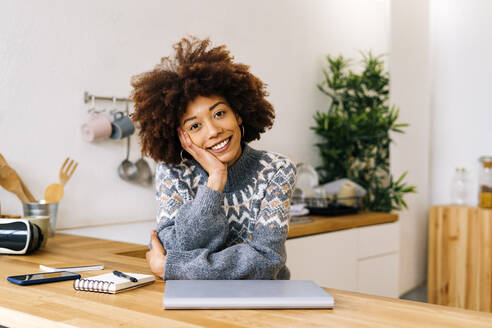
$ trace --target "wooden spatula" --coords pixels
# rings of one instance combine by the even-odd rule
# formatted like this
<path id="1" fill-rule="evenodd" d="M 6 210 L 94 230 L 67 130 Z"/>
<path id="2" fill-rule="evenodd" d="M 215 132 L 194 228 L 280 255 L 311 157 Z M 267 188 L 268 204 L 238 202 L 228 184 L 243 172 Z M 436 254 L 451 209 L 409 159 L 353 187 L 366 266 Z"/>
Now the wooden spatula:
<path id="1" fill-rule="evenodd" d="M 36 202 L 36 200 L 31 193 L 27 187 L 23 182 L 15 170 L 9 166 L 4 157 L 0 153 L 0 184 L 7 190 L 12 192 L 17 195 L 20 200 L 24 202 Z"/>
<path id="2" fill-rule="evenodd" d="M 28 188 L 20 177 L 19 176 L 19 180 L 21 183 L 22 188 L 24 192 L 24 193 L 31 203 L 32 202 L 37 202 L 37 201 Z"/>
<path id="3" fill-rule="evenodd" d="M 16 174 L 15 171 L 8 166 L 2 166 L 0 169 L 0 185 L 7 190 L 15 194 L 21 201 L 25 203 L 29 202 L 29 200 L 23 191 L 21 183 Z"/>
<path id="4" fill-rule="evenodd" d="M 64 186 L 68 181 L 73 174 L 78 165 L 78 163 L 74 161 L 67 157 L 60 170 L 59 177 L 61 183 L 54 183 L 50 185 L 46 188 L 44 197 L 45 201 L 51 203 L 55 202 L 59 202 L 62 198 L 64 194 Z"/>

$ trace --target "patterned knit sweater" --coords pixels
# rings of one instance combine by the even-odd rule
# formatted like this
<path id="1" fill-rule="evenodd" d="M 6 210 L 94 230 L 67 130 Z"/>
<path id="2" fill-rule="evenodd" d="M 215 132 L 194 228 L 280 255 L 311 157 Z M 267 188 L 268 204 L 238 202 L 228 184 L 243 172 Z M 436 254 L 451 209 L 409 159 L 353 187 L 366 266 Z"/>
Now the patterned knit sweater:
<path id="1" fill-rule="evenodd" d="M 156 170 L 156 196 L 159 203 L 156 231 L 167 253 L 164 275 L 164 280 L 189 279 L 290 279 L 290 274 L 285 264 L 286 260 L 285 242 L 288 231 L 290 200 L 295 183 L 295 165 L 287 158 L 278 154 L 255 150 L 246 144 L 242 144 L 243 150 L 242 155 L 228 170 L 227 182 L 223 191 L 219 192 L 207 187 L 208 174 L 196 160 L 186 160 L 179 164 L 173 165 L 159 163 Z"/>

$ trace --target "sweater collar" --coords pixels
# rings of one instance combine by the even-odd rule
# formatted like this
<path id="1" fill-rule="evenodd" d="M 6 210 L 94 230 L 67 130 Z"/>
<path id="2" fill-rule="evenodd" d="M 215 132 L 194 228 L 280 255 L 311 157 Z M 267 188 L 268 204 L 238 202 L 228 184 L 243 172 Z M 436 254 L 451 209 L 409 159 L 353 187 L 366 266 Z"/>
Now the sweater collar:
<path id="1" fill-rule="evenodd" d="M 255 172 L 258 172 L 261 168 L 260 160 L 261 158 L 262 152 L 252 148 L 246 142 L 241 142 L 242 152 L 241 156 L 238 159 L 232 166 L 228 167 L 228 172 L 227 181 L 223 191 L 224 193 L 228 193 L 243 189 L 252 184 L 252 181 L 256 176 Z M 208 174 L 200 164 L 194 159 L 191 160 L 208 176 Z"/>
<path id="2" fill-rule="evenodd" d="M 258 166 L 260 165 L 259 161 L 261 157 L 261 152 L 252 148 L 246 143 L 242 142 L 241 144 L 242 150 L 242 154 L 238 159 L 232 166 L 228 167 L 228 171 L 227 182 L 223 192 L 232 192 L 236 190 L 244 188 L 246 185 L 251 184 L 251 178 L 255 177 L 255 174 L 251 174 L 258 170 Z"/>

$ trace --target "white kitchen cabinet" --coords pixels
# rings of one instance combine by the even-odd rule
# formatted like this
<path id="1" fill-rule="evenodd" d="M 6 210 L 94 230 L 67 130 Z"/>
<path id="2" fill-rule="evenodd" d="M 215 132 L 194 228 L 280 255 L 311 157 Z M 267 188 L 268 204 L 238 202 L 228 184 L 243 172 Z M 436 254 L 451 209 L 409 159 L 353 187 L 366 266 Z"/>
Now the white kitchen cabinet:
<path id="1" fill-rule="evenodd" d="M 356 234 L 354 229 L 345 230 L 290 239 L 286 240 L 287 258 L 287 265 L 291 273 L 291 279 L 300 280 L 313 280 L 319 285 L 323 286 L 355 291 L 357 284 L 357 261 Z"/>
<path id="2" fill-rule="evenodd" d="M 357 272 L 357 291 L 368 294 L 397 298 L 399 297 L 398 289 L 399 259 L 398 253 L 393 253 L 387 255 L 379 256 L 358 261 Z"/>
<path id="3" fill-rule="evenodd" d="M 399 271 L 399 221 L 391 223 L 381 224 L 289 239 L 286 243 L 287 253 L 287 264 L 291 272 L 291 279 L 304 279 L 313 280 L 318 284 L 325 287 L 356 291 L 376 295 L 392 297 L 398 297 Z"/>
<path id="4" fill-rule="evenodd" d="M 358 241 L 358 259 L 363 259 L 375 256 L 379 256 L 384 254 L 398 252 L 399 250 L 399 221 L 391 223 L 374 225 L 362 227 L 355 229 L 358 235 L 357 239 Z"/>
<path id="5" fill-rule="evenodd" d="M 288 239 L 286 243 L 287 253 L 287 264 L 291 272 L 291 279 L 306 280 L 313 280 L 321 286 L 346 290 L 357 291 L 381 296 L 398 297 L 399 251 L 399 221 L 391 223 L 380 224 Z M 64 230 L 59 232 L 147 245 L 149 238 L 149 232 L 155 225 L 155 220 L 144 222 Z"/>

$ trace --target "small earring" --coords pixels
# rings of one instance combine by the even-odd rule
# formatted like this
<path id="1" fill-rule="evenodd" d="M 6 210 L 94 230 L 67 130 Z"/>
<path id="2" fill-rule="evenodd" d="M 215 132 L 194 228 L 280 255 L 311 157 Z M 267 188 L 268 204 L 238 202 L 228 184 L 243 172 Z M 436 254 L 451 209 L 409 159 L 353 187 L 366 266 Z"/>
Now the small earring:
<path id="1" fill-rule="evenodd" d="M 184 161 L 183 154 L 183 150 L 185 149 L 182 149 L 180 153 L 181 161 L 183 162 Z"/>
<path id="2" fill-rule="evenodd" d="M 245 133 L 244 130 L 244 125 L 241 125 L 242 134 L 241 137 L 243 138 Z"/>

